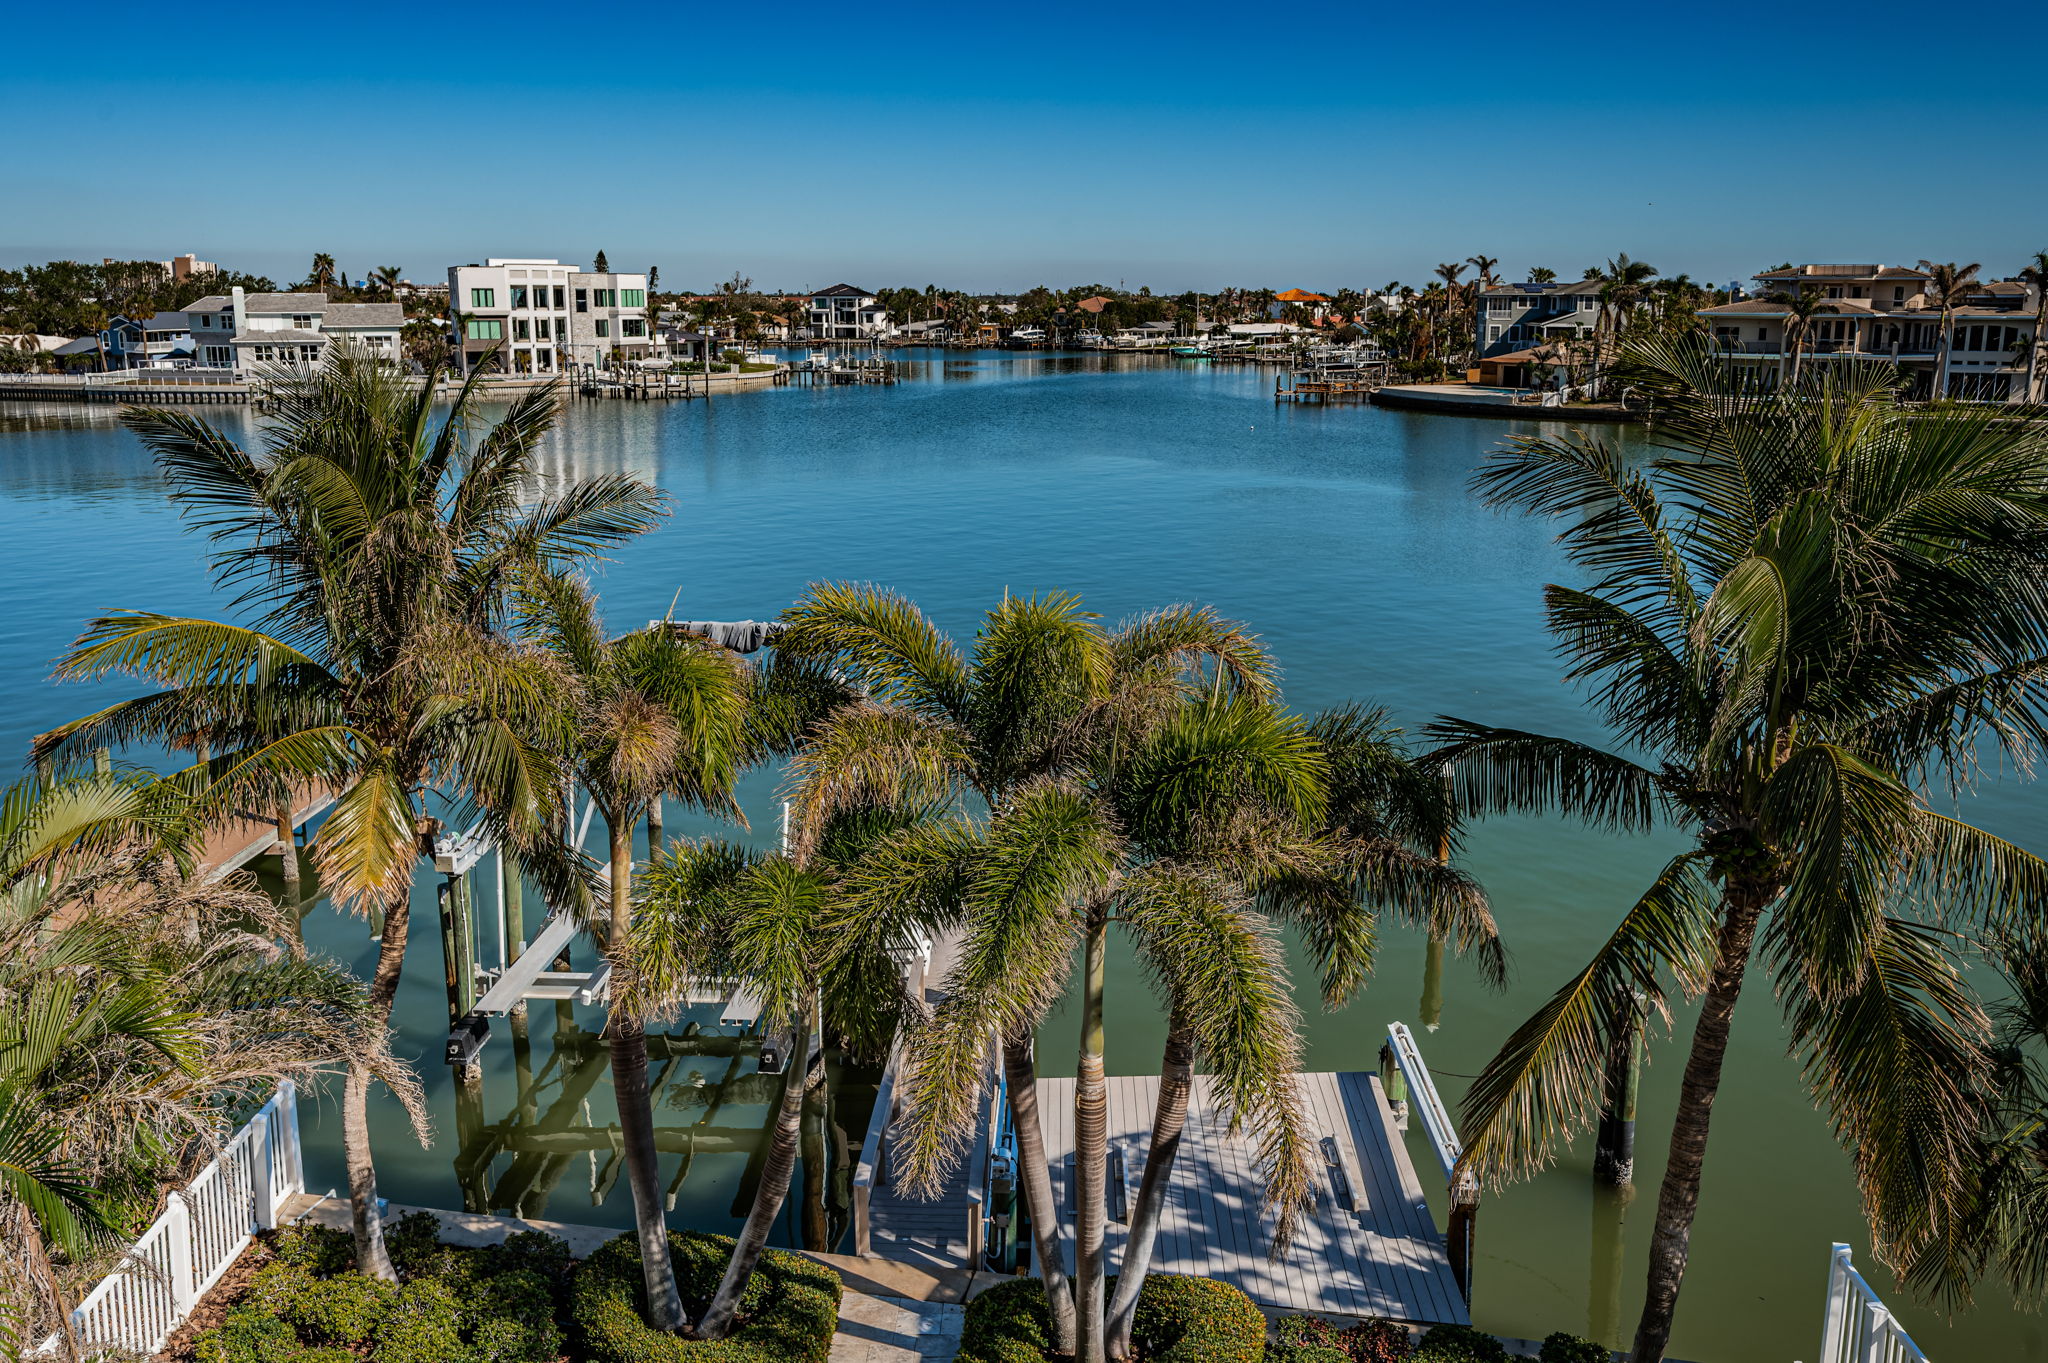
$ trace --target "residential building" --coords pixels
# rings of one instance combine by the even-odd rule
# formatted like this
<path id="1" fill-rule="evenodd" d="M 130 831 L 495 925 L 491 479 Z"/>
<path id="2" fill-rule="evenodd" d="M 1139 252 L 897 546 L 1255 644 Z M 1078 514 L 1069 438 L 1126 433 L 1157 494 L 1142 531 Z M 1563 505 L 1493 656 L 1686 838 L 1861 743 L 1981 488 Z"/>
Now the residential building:
<path id="1" fill-rule="evenodd" d="M 1910 374 L 1922 396 L 1931 392 L 1943 342 L 1941 308 L 1927 291 L 1930 276 L 1915 268 L 1867 264 L 1805 264 L 1766 271 L 1756 276 L 1759 297 L 1700 310 L 1701 320 L 1736 360 L 1783 373 L 1789 368 L 1788 329 L 1798 330 L 1784 299 L 1788 294 L 1823 298 L 1823 311 L 1809 321 L 1799 339 L 1803 363 L 1844 357 L 1883 358 Z M 1984 281 L 1954 310 L 1952 346 L 1948 357 L 1945 396 L 1994 401 L 2023 399 L 2028 348 L 2033 340 L 2037 299 L 2032 286 L 2016 281 Z"/>
<path id="2" fill-rule="evenodd" d="M 1291 288 L 1276 294 L 1268 312 L 1269 318 L 1274 320 L 1285 319 L 1289 314 L 1289 309 L 1296 308 L 1304 310 L 1312 321 L 1320 321 L 1330 311 L 1331 301 L 1329 297 L 1298 288 Z"/>
<path id="3" fill-rule="evenodd" d="M 587 272 L 553 259 L 489 258 L 484 264 L 449 267 L 449 309 L 465 374 L 495 354 L 492 364 L 502 372 L 521 374 L 559 373 L 577 367 L 602 367 L 616 358 L 646 358 L 655 352 L 655 339 L 649 332 L 645 274 Z"/>
<path id="4" fill-rule="evenodd" d="M 848 284 L 842 283 L 813 293 L 809 300 L 809 330 L 815 338 L 859 340 L 877 337 L 886 331 L 888 324 L 886 312 L 876 296 Z"/>
<path id="5" fill-rule="evenodd" d="M 1567 282 L 1498 284 L 1480 291 L 1476 317 L 1475 357 L 1481 359 L 1514 353 L 1541 344 L 1563 342 L 1591 333 L 1599 316 L 1599 295 L 1603 285 L 1598 279 Z"/>
<path id="6" fill-rule="evenodd" d="M 192 254 L 184 254 L 167 261 L 154 262 L 173 282 L 182 282 L 192 277 L 216 274 L 219 268 L 216 263 L 200 261 Z M 103 258 L 103 265 L 113 265 L 123 263 L 113 258 Z"/>
<path id="7" fill-rule="evenodd" d="M 142 318 L 115 316 L 102 331 L 100 338 L 108 369 L 164 368 L 194 359 L 194 343 L 187 313 L 164 311 Z"/>
<path id="8" fill-rule="evenodd" d="M 394 303 L 333 303 L 324 292 L 247 293 L 237 285 L 228 296 L 211 295 L 188 305 L 185 310 L 199 365 L 211 368 L 231 368 L 244 375 L 277 365 L 316 367 L 324 363 L 333 344 L 343 342 L 398 364 L 404 355 L 400 340 L 405 321 L 402 305 Z"/>

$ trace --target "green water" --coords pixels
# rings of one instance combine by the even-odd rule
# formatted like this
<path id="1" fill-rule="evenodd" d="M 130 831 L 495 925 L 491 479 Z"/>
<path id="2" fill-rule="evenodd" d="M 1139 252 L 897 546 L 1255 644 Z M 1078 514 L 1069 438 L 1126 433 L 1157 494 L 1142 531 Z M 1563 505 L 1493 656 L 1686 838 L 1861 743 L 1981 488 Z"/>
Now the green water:
<path id="1" fill-rule="evenodd" d="M 1440 712 L 1592 737 L 1541 634 L 1539 587 L 1562 571 L 1545 527 L 1477 507 L 1465 479 L 1490 445 L 1528 425 L 1357 408 L 1275 408 L 1269 373 L 1189 364 L 980 353 L 909 358 L 906 382 L 890 389 L 773 390 L 691 405 L 578 402 L 548 447 L 547 466 L 566 475 L 624 470 L 657 482 L 676 498 L 673 521 L 608 564 L 599 584 L 612 625 L 626 629 L 669 610 L 701 619 L 770 616 L 814 578 L 856 578 L 898 587 L 959 633 L 1002 591 L 1073 590 L 1111 620 L 1169 601 L 1205 601 L 1252 623 L 1283 663 L 1289 700 L 1303 708 L 1368 697 L 1412 724 Z M 90 692 L 49 687 L 47 664 L 89 615 L 114 606 L 218 612 L 201 560 L 132 440 L 101 412 L 0 410 L 0 563 L 13 597 L 0 623 L 0 676 L 12 701 L 0 739 L 19 752 L 30 734 L 95 703 Z M 1847 1240 L 1872 1265 L 1846 1162 L 1800 1088 L 1770 998 L 1754 989 L 1739 1014 L 1673 1350 L 1695 1360 L 1814 1358 L 1829 1242 Z M 432 899 L 417 895 L 398 1046 L 427 1078 L 438 1139 L 422 1152 L 391 1113 L 377 1132 L 384 1189 L 393 1199 L 451 1206 L 487 1186 L 552 1219 L 625 1225 L 631 1215 L 622 1185 L 607 1188 L 609 1083 L 579 1034 L 600 1020 L 578 1009 L 558 1056 L 556 1009 L 534 1007 L 524 1089 L 509 1027 L 496 1025 L 479 1103 L 461 1112 L 439 1055 L 446 1021 Z M 1625 1343 L 1640 1303 L 1645 1239 L 1682 1055 L 1669 1042 L 1653 1047 L 1644 1085 L 1635 1204 L 1593 1192 L 1585 1140 L 1541 1178 L 1488 1196 L 1478 1222 L 1475 1322 L 1524 1337 L 1564 1328 Z M 1438 1028 L 1417 1032 L 1452 1104 L 1506 1032 L 1582 962 L 1674 845 L 1668 836 L 1618 839 L 1550 822 L 1501 821 L 1478 830 L 1467 859 L 1489 888 L 1515 960 L 1511 988 L 1491 993 L 1455 958 L 1443 971 Z M 676 1222 L 730 1229 L 765 1106 L 748 1059 L 680 1054 L 661 1089 L 668 1179 L 697 1143 L 677 1196 Z M 1345 1012 L 1326 1016 L 1304 989 L 1312 1069 L 1370 1068 L 1387 1021 L 1424 1022 L 1424 944 L 1390 929 L 1371 988 Z M 2043 1320 L 1995 1298 L 1952 1325 L 1895 1290 L 1892 1304 L 1937 1359 L 2048 1359 Z M 1154 1067 L 1164 1032 L 1134 961 L 1112 957 L 1109 1060 L 1113 1074 Z M 2043 791 L 2004 781 L 1986 786 L 1969 811 L 2001 833 L 2048 845 Z M 311 1109 L 309 1172 L 322 1188 L 342 1183 L 332 1102 Z M 848 1084 L 813 1128 L 826 1151 L 864 1129 L 859 1084 Z M 366 929 L 319 908 L 308 918 L 311 940 L 366 965 Z M 480 1130 L 542 1130 L 525 1165 L 507 1153 L 475 1163 Z M 1071 1074 L 1076 1018 L 1056 1015 L 1040 1043 L 1047 1071 Z M 773 777 L 755 774 L 745 795 L 758 836 L 773 831 Z M 1418 1139 L 1412 1157 L 1435 1194 L 1435 1164 Z M 782 1238 L 798 1240 L 797 1198 Z M 239 428 L 246 413 L 209 412 Z"/>

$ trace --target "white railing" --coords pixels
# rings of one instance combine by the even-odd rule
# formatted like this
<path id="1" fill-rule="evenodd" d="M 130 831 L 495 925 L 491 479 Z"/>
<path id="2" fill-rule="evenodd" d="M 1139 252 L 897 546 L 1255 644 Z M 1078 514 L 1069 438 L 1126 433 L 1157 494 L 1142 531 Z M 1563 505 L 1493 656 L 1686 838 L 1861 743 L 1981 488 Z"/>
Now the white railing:
<path id="1" fill-rule="evenodd" d="M 184 1189 L 171 1192 L 164 1211 L 130 1249 L 122 1265 L 100 1282 L 72 1312 L 73 1325 L 85 1355 L 117 1350 L 147 1356 L 155 1354 L 248 1245 L 257 1230 L 275 1228 L 285 1199 L 305 1190 L 295 1085 L 284 1079 L 275 1094 Z M 61 1337 L 52 1334 L 35 1353 L 35 1357 L 61 1357 Z"/>
<path id="2" fill-rule="evenodd" d="M 1927 1356 L 1914 1342 L 1851 1262 L 1851 1247 L 1837 1242 L 1832 1249 L 1823 1344 L 1818 1363 L 1929 1363 Z"/>

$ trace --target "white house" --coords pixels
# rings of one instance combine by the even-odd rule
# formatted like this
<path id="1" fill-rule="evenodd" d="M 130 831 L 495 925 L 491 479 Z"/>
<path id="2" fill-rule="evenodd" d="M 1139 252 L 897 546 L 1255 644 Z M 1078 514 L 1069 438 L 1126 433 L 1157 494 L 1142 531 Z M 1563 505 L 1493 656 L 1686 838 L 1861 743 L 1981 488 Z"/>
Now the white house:
<path id="1" fill-rule="evenodd" d="M 458 346 L 464 373 L 472 370 L 495 350 L 498 370 L 519 374 L 555 374 L 576 366 L 600 366 L 614 357 L 643 358 L 653 354 L 656 339 L 649 332 L 645 274 L 583 272 L 552 258 L 488 258 L 485 263 L 449 267 L 449 315 L 459 330 Z"/>
<path id="2" fill-rule="evenodd" d="M 809 300 L 808 317 L 811 336 L 824 339 L 870 339 L 884 334 L 888 325 L 886 310 L 879 304 L 879 298 L 844 282 L 813 293 Z"/>
<path id="3" fill-rule="evenodd" d="M 185 311 L 200 366 L 233 369 L 244 375 L 275 365 L 316 367 L 325 362 L 331 344 L 345 340 L 361 350 L 397 363 L 404 357 L 400 339 L 405 322 L 402 305 L 391 303 L 333 303 L 321 292 L 267 293 L 248 294 L 237 285 L 228 296 L 211 295 L 188 305 Z"/>

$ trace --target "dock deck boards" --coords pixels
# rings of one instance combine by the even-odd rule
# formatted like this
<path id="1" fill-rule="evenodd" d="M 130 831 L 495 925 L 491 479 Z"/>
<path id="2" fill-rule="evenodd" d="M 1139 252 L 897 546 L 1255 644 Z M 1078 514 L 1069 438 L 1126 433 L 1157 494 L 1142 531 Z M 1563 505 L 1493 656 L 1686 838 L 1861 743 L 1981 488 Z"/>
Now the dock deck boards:
<path id="1" fill-rule="evenodd" d="M 1345 1212 L 1327 1173 L 1318 1181 L 1316 1208 L 1303 1218 L 1291 1248 L 1276 1262 L 1266 1257 L 1274 1218 L 1263 1207 L 1256 1148 L 1247 1134 L 1229 1135 L 1227 1114 L 1211 1094 L 1208 1076 L 1198 1076 L 1153 1261 L 1156 1270 L 1207 1276 L 1233 1283 L 1262 1306 L 1340 1316 L 1381 1316 L 1408 1321 L 1469 1323 L 1469 1317 L 1422 1191 L 1373 1074 L 1349 1072 L 1299 1075 L 1316 1137 L 1334 1137 L 1360 1210 Z M 1150 1075 L 1109 1078 L 1110 1144 L 1130 1147 L 1130 1196 L 1135 1201 L 1159 1080 Z M 1073 1150 L 1072 1079 L 1040 1079 L 1040 1104 L 1057 1204 L 1067 1206 Z M 1120 1259 L 1128 1227 L 1113 1221 L 1108 1228 L 1110 1264 Z M 1073 1261 L 1071 1230 L 1062 1224 L 1060 1241 L 1071 1272 Z"/>

